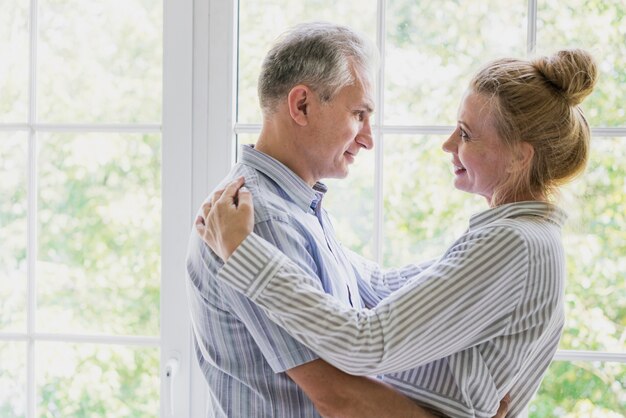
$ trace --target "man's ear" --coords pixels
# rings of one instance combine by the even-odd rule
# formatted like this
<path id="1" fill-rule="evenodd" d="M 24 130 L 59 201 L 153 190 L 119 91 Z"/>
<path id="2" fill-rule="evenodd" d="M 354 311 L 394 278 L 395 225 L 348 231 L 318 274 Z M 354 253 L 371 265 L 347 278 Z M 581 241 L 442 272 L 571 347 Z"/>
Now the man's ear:
<path id="1" fill-rule="evenodd" d="M 308 114 L 312 93 L 309 88 L 303 85 L 297 85 L 290 90 L 288 94 L 288 104 L 290 116 L 295 123 L 301 126 L 306 126 L 308 123 Z"/>

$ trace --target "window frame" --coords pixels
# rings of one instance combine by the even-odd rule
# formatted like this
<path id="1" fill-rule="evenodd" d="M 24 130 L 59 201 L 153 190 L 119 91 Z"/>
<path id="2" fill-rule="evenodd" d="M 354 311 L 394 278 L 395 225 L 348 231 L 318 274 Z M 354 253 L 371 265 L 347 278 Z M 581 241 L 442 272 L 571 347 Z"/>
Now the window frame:
<path id="1" fill-rule="evenodd" d="M 192 388 L 199 372 L 195 364 L 185 285 L 185 263 L 186 247 L 194 210 L 191 199 L 192 172 L 190 163 L 193 141 L 191 129 L 193 99 L 193 24 L 194 0 L 163 0 L 163 81 L 162 148 L 162 226 L 161 249 L 161 351 L 160 416 L 200 416 L 192 399 Z"/>
<path id="2" fill-rule="evenodd" d="M 164 0 L 173 9 L 185 8 L 185 18 L 168 32 L 166 23 L 166 37 L 171 43 L 166 43 L 164 58 L 166 65 L 172 66 L 169 71 L 165 68 L 164 124 L 168 117 L 168 109 L 175 113 L 179 104 L 185 104 L 185 111 L 178 124 L 164 133 L 164 137 L 172 135 L 172 151 L 181 154 L 173 165 L 185 170 L 185 174 L 172 183 L 173 189 L 166 199 L 164 189 L 164 203 L 177 207 L 179 200 L 185 201 L 186 205 L 177 222 L 164 216 L 164 227 L 172 231 L 170 251 L 179 252 L 178 261 L 170 260 L 173 271 L 185 266 L 184 260 L 189 232 L 197 211 L 208 194 L 222 179 L 234 164 L 236 155 L 234 123 L 235 119 L 236 80 L 237 8 L 237 0 Z M 179 391 L 186 394 L 187 406 L 174 416 L 200 417 L 205 415 L 210 405 L 207 383 L 195 357 L 190 333 L 186 364 L 189 374 L 181 376 L 186 387 Z M 185 318 L 172 326 L 179 326 L 184 322 L 191 329 L 188 305 L 185 299 L 184 311 L 178 310 L 178 314 L 184 314 Z M 183 44 L 192 47 L 181 57 L 168 56 L 168 51 L 180 48 Z M 182 80 L 185 84 L 186 95 L 176 98 L 176 92 Z M 185 66 L 182 76 L 172 69 L 182 62 Z M 171 416 L 169 410 L 162 409 L 162 417 Z M 186 33 L 183 42 L 176 33 Z M 165 22 L 172 18 L 165 10 Z M 168 156 L 164 148 L 164 163 Z M 166 103 L 171 101 L 171 107 L 166 107 Z M 172 96 L 166 95 L 171 90 Z"/>
<path id="3" fill-rule="evenodd" d="M 195 209 L 191 199 L 192 179 L 190 160 L 193 152 L 191 130 L 192 108 L 192 85 L 194 0 L 165 0 L 160 4 L 163 9 L 163 110 L 161 122 L 149 124 L 39 123 L 37 119 L 37 94 L 38 22 L 39 0 L 29 0 L 29 14 L 28 112 L 26 123 L 0 123 L 0 132 L 14 132 L 26 134 L 28 138 L 27 167 L 27 306 L 26 332 L 0 332 L 0 342 L 24 342 L 26 346 L 26 418 L 35 418 L 37 409 L 36 369 L 39 365 L 35 355 L 35 344 L 42 342 L 85 343 L 108 345 L 151 347 L 160 349 L 160 416 L 200 416 L 205 412 L 203 400 L 193 389 L 202 377 L 195 364 L 184 283 L 186 244 Z M 160 313 L 160 334 L 155 336 L 134 336 L 96 335 L 84 333 L 48 333 L 36 331 L 37 238 L 37 150 L 38 134 L 52 132 L 77 133 L 149 133 L 161 135 L 162 153 L 162 211 Z"/>

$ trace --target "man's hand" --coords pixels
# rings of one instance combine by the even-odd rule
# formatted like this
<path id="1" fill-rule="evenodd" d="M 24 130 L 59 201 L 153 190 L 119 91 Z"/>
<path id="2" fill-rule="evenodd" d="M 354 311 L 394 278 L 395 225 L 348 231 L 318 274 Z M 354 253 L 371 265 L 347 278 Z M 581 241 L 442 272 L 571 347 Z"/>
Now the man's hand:
<path id="1" fill-rule="evenodd" d="M 203 205 L 202 210 L 203 216 L 199 215 L 196 220 L 195 225 L 198 234 L 221 259 L 226 261 L 252 231 L 254 226 L 254 215 L 252 197 L 249 191 L 243 186 L 245 178 L 241 177 L 227 185 L 225 189 L 216 191 L 208 202 Z"/>
<path id="2" fill-rule="evenodd" d="M 508 412 L 510 400 L 510 395 L 506 394 L 504 398 L 500 401 L 500 405 L 498 410 L 496 414 L 493 418 L 505 418 Z"/>

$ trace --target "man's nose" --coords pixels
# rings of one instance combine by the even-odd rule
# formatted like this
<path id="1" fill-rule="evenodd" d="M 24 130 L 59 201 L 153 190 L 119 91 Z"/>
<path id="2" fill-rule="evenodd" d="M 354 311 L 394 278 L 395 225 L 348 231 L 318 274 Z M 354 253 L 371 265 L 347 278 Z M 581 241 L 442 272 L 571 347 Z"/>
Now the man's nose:
<path id="1" fill-rule="evenodd" d="M 372 133 L 371 125 L 368 117 L 364 122 L 364 123 L 356 138 L 356 142 L 364 148 L 369 150 L 373 148 L 374 144 Z"/>

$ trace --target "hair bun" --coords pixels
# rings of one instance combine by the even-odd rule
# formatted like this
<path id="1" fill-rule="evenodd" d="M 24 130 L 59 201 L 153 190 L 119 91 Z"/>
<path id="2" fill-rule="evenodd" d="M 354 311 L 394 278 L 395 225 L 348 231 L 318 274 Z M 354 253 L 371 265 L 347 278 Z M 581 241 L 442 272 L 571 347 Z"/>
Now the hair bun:
<path id="1" fill-rule="evenodd" d="M 560 50 L 552 56 L 542 57 L 533 61 L 533 65 L 545 78 L 553 88 L 557 90 L 570 105 L 574 106 L 579 104 L 592 92 L 597 80 L 598 73 L 596 64 L 592 55 L 587 51 L 580 49 Z"/>

